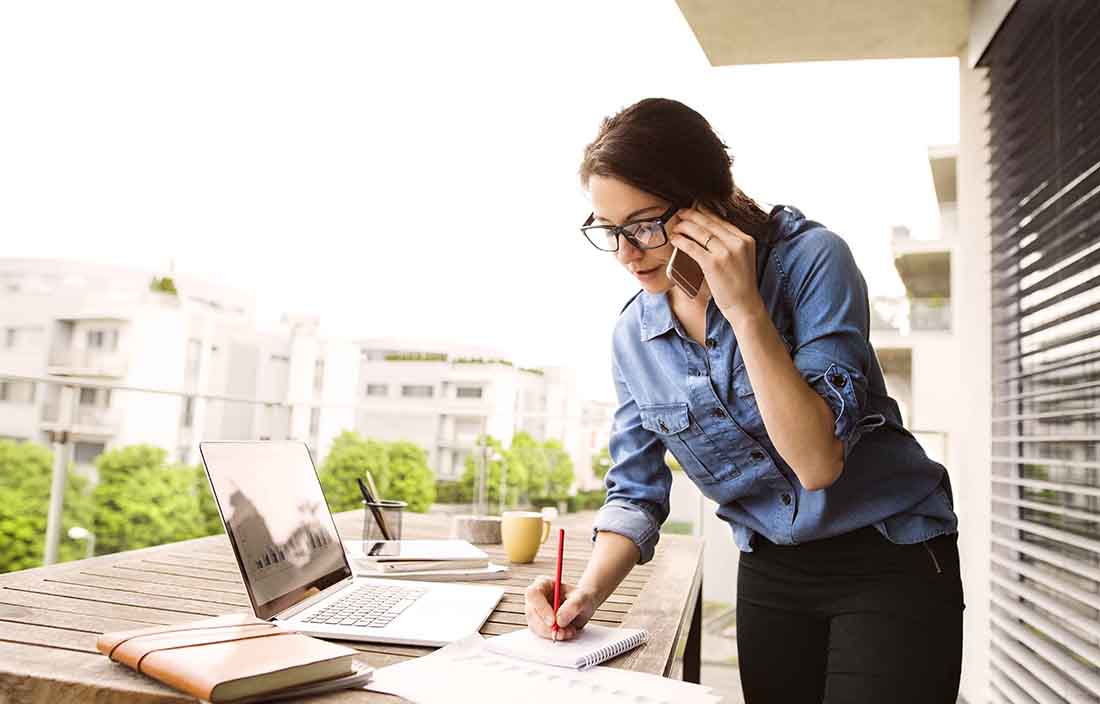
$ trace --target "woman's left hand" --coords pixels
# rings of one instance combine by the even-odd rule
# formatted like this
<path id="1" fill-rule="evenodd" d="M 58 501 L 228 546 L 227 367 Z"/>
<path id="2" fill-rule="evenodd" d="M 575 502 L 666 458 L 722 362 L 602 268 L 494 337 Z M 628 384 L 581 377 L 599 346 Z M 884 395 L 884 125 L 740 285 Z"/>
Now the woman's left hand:
<path id="1" fill-rule="evenodd" d="M 700 208 L 686 208 L 678 211 L 679 219 L 668 236 L 671 244 L 692 257 L 701 267 L 716 305 L 728 321 L 763 304 L 757 289 L 755 240 L 734 225 Z"/>

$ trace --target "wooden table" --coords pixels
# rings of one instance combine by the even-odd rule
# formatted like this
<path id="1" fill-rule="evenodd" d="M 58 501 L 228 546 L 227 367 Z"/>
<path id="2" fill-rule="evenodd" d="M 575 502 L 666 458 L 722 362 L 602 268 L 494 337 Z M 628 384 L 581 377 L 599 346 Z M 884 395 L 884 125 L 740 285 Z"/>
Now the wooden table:
<path id="1" fill-rule="evenodd" d="M 11 702 L 178 702 L 195 701 L 111 661 L 97 652 L 94 644 L 99 633 L 181 622 L 251 610 L 228 540 L 221 535 L 0 575 L 0 704 Z M 667 534 L 661 538 L 654 560 L 635 569 L 594 615 L 594 622 L 610 626 L 645 627 L 650 631 L 649 643 L 608 663 L 613 666 L 699 682 L 702 566 L 702 539 Z M 513 565 L 508 579 L 483 582 L 504 586 L 507 592 L 480 632 L 488 637 L 525 627 L 523 590 L 537 575 L 554 575 L 556 529 L 531 565 Z M 591 552 L 591 514 L 562 515 L 554 526 L 567 528 L 563 579 L 575 583 Z M 361 651 L 360 659 L 378 668 L 432 652 L 431 648 L 353 642 L 344 643 Z M 409 514 L 405 519 L 405 538 L 449 537 L 450 516 L 430 514 Z M 363 691 L 346 691 L 315 698 L 324 702 L 399 702 L 399 698 Z M 336 516 L 337 526 L 344 538 L 360 538 L 362 513 L 350 512 Z M 495 561 L 506 563 L 501 546 L 484 546 Z"/>

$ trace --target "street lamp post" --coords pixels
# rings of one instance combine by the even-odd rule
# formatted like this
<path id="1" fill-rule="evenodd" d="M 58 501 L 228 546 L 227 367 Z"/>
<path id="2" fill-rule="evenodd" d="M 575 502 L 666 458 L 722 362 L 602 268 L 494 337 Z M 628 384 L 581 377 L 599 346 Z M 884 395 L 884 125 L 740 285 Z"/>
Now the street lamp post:
<path id="1" fill-rule="evenodd" d="M 86 540 L 86 558 L 90 558 L 94 556 L 95 542 L 95 534 L 80 526 L 73 526 L 67 532 L 68 537 L 73 540 Z"/>

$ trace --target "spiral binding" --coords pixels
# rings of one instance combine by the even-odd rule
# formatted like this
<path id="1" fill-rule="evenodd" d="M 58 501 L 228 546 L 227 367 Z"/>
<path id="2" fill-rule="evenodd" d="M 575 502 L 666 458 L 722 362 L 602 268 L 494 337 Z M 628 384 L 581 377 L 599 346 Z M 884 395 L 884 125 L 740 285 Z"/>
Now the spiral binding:
<path id="1" fill-rule="evenodd" d="M 624 640 L 612 643 L 584 657 L 580 669 L 587 669 L 596 665 L 606 660 L 626 652 L 645 642 L 648 636 L 647 631 L 644 630 L 633 634 Z"/>

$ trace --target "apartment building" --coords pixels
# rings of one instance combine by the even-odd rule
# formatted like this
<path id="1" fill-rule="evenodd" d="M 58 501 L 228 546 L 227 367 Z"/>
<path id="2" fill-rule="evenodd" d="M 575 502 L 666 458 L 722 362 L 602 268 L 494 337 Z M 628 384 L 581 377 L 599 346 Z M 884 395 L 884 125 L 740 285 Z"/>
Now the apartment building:
<path id="1" fill-rule="evenodd" d="M 4 344 L 0 346 L 0 372 L 9 376 L 0 388 L 0 436 L 45 441 L 50 431 L 68 429 L 75 464 L 87 465 L 108 446 L 146 442 L 165 448 L 179 460 L 194 461 L 193 444 L 209 434 L 194 431 L 203 418 L 196 417 L 194 401 L 181 392 L 231 392 L 241 377 L 226 370 L 242 366 L 234 340 L 253 332 L 254 300 L 238 291 L 187 276 L 172 277 L 170 285 L 154 274 L 120 267 L 55 260 L 0 259 L 0 327 Z M 224 435 L 251 436 L 250 425 L 235 421 L 240 409 L 225 409 L 226 418 L 211 416 L 210 425 Z M 148 393 L 134 389 L 151 389 L 174 393 Z M 70 385 L 76 378 L 87 383 Z"/>
<path id="2" fill-rule="evenodd" d="M 251 296 L 190 277 L 174 277 L 168 288 L 152 273 L 102 265 L 51 260 L 6 260 L 0 267 L 0 436 L 45 442 L 51 431 L 69 430 L 75 464 L 87 466 L 107 447 L 147 442 L 167 449 L 175 461 L 198 462 L 198 443 L 203 440 L 296 438 L 307 442 L 317 459 L 325 457 L 334 437 L 347 428 L 376 439 L 413 441 L 427 451 L 430 465 L 443 479 L 459 477 L 480 433 L 489 433 L 507 445 L 520 429 L 540 440 L 558 439 L 572 457 L 582 484 L 586 484 L 595 443 L 610 429 L 610 414 L 584 413 L 572 369 L 520 369 L 498 350 L 467 345 L 410 343 L 398 340 L 325 338 L 317 315 L 287 315 L 270 330 L 258 330 Z"/>
<path id="3" fill-rule="evenodd" d="M 959 471 L 949 457 L 951 442 L 963 436 L 968 420 L 964 407 L 954 401 L 967 368 L 957 333 L 956 307 L 952 305 L 952 278 L 959 275 L 958 268 L 952 266 L 958 239 L 956 182 L 955 177 L 957 147 L 952 145 L 929 148 L 929 172 L 939 208 L 939 231 L 919 239 L 915 238 L 907 227 L 895 226 L 891 233 L 891 248 L 894 264 L 907 294 L 900 298 L 876 297 L 872 299 L 872 340 L 891 395 L 898 401 L 906 427 L 910 428 L 930 456 L 946 465 L 950 471 Z"/>

